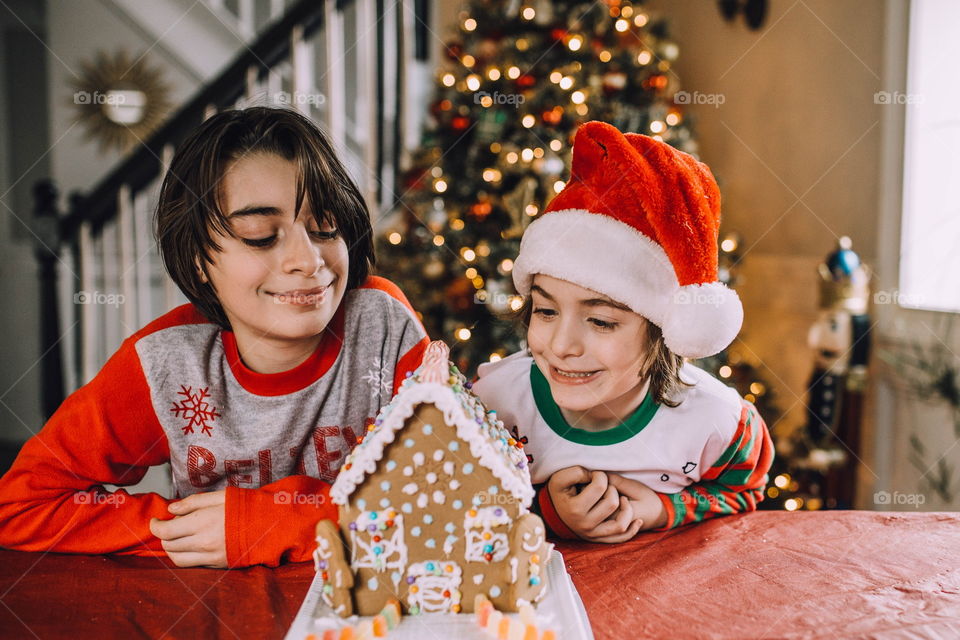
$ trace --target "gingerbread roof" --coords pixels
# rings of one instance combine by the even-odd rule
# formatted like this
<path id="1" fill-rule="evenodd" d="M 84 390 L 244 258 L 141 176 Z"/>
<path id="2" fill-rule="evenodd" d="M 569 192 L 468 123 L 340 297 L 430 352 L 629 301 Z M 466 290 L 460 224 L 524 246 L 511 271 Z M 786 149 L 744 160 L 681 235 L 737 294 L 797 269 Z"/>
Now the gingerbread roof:
<path id="1" fill-rule="evenodd" d="M 456 436 L 468 444 L 470 453 L 477 462 L 492 472 L 504 489 L 528 508 L 534 496 L 525 453 L 493 411 L 487 411 L 479 399 L 469 391 L 469 384 L 461 373 L 449 361 L 449 349 L 442 341 L 434 341 L 428 347 L 422 365 L 403 382 L 397 394 L 389 404 L 383 407 L 370 429 L 345 460 L 330 492 L 333 502 L 339 505 L 346 505 L 350 496 L 369 474 L 374 472 L 382 458 L 385 447 L 392 441 L 420 404 L 433 404 L 443 413 L 446 426 L 455 430 Z"/>

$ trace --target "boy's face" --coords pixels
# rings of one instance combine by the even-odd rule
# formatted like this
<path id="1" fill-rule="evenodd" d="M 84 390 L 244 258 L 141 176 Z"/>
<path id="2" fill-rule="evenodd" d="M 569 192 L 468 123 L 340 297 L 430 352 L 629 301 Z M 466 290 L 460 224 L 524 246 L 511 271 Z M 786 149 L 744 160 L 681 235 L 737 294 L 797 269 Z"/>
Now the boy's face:
<path id="1" fill-rule="evenodd" d="M 217 235 L 215 239 L 223 251 L 212 253 L 213 262 L 207 268 L 210 280 L 242 349 L 247 344 L 252 349 L 278 341 L 316 343 L 340 304 L 347 286 L 349 262 L 347 248 L 342 236 L 330 223 L 318 226 L 313 214 L 312 203 L 305 197 L 300 214 L 295 216 L 297 168 L 294 163 L 274 154 L 253 153 L 229 164 L 222 179 L 220 197 L 221 207 L 238 238 Z"/>
<path id="2" fill-rule="evenodd" d="M 626 418 L 643 401 L 645 382 L 638 374 L 646 368 L 650 351 L 646 320 L 641 316 L 601 294 L 568 282 L 538 273 L 532 284 L 532 313 L 527 334 L 528 346 L 537 365 L 548 381 L 553 398 L 572 426 L 585 429 L 610 428 Z"/>

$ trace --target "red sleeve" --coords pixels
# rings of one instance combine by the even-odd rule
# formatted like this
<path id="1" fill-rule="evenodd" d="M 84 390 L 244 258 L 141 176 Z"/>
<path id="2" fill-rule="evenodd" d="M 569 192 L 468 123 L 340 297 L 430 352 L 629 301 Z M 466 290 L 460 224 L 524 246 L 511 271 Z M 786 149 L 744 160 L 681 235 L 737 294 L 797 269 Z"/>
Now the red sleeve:
<path id="1" fill-rule="evenodd" d="M 579 540 L 582 539 L 573 532 L 560 517 L 555 508 L 546 483 L 535 488 L 536 490 L 533 511 L 539 514 L 551 532 L 557 537 L 567 539 Z"/>
<path id="2" fill-rule="evenodd" d="M 419 367 L 422 362 L 423 355 L 430 341 L 420 319 L 404 294 L 393 282 L 381 277 L 370 276 L 361 288 L 381 290 L 403 304 L 411 314 L 411 328 L 417 331 L 422 337 L 404 353 L 400 354 L 395 370 L 393 389 L 393 395 L 397 393 L 400 385 L 407 376 Z"/>
<path id="3" fill-rule="evenodd" d="M 0 546 L 18 550 L 100 554 L 115 553 L 149 556 L 165 556 L 159 540 L 150 533 L 148 524 L 152 517 L 169 518 L 167 499 L 155 493 L 130 495 L 122 489 L 112 493 L 105 490 L 103 484 L 130 485 L 140 482 L 149 467 L 169 461 L 169 446 L 153 409 L 148 387 L 132 338 L 127 340 L 91 382 L 68 397 L 39 433 L 27 442 L 10 470 L 0 480 Z"/>
<path id="4" fill-rule="evenodd" d="M 225 517 L 227 562 L 233 568 L 260 564 L 275 567 L 284 562 L 308 562 L 316 546 L 315 529 L 318 521 L 324 519 L 338 522 L 338 507 L 331 502 L 329 494 L 330 485 L 319 479 L 300 475 L 287 477 L 257 489 L 227 488 Z"/>
<path id="5" fill-rule="evenodd" d="M 408 373 L 415 371 L 421 364 L 425 350 L 429 343 L 429 339 L 425 336 L 401 357 L 396 366 L 392 394 L 396 395 L 402 382 L 406 378 Z"/>

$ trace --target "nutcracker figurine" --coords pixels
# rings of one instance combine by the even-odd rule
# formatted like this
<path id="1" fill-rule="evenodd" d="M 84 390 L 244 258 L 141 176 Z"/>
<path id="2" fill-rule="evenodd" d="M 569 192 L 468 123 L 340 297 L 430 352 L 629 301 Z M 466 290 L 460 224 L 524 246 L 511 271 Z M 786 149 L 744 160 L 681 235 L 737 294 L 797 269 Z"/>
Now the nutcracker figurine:
<path id="1" fill-rule="evenodd" d="M 808 389 L 809 393 L 806 432 L 812 447 L 810 461 L 831 467 L 819 469 L 825 474 L 825 500 L 827 507 L 852 508 L 855 493 L 856 461 L 859 457 L 863 396 L 866 384 L 866 369 L 869 353 L 869 271 L 852 249 L 850 238 L 841 237 L 837 247 L 818 268 L 820 279 L 820 313 L 809 333 L 808 341 L 815 354 L 815 364 Z M 839 455 L 824 455 L 832 451 Z"/>

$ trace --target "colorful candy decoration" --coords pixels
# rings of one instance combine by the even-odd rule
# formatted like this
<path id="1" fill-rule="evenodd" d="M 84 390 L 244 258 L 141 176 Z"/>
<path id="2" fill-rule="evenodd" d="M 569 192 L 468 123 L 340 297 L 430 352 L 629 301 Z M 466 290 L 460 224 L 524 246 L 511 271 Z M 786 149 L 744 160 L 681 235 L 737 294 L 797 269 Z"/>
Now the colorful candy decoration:
<path id="1" fill-rule="evenodd" d="M 460 566 L 456 562 L 439 560 L 416 563 L 410 565 L 407 576 L 408 589 L 407 596 L 408 611 L 412 614 L 435 612 L 447 612 L 458 613 L 461 608 L 461 593 L 460 589 L 462 574 Z"/>
<path id="2" fill-rule="evenodd" d="M 474 616 L 479 627 L 490 637 L 499 640 L 512 640 L 516 638 L 524 640 L 556 640 L 556 631 L 551 629 L 541 630 L 538 625 L 532 605 L 524 604 L 519 607 L 519 620 L 510 617 L 497 610 L 487 597 L 483 594 L 477 594 L 474 600 Z"/>
<path id="3" fill-rule="evenodd" d="M 466 544 L 465 557 L 466 561 L 486 562 L 501 561 L 508 555 L 509 545 L 506 531 L 513 521 L 503 508 L 496 506 L 470 508 L 465 514 L 463 527 L 466 534 Z M 493 530 L 500 527 L 499 531 Z"/>
<path id="4" fill-rule="evenodd" d="M 366 620 L 354 625 L 347 625 L 323 631 L 322 635 L 308 634 L 304 640 L 371 640 L 388 637 L 389 632 L 399 625 L 402 617 L 400 605 L 396 599 L 390 599 L 381 612 L 370 620 Z"/>
<path id="5" fill-rule="evenodd" d="M 369 567 L 382 571 L 390 569 L 402 570 L 406 566 L 407 558 L 407 547 L 404 541 L 403 530 L 403 515 L 391 508 L 380 511 L 363 511 L 357 519 L 348 525 L 351 538 L 351 547 L 353 551 L 352 564 L 354 568 Z"/>

